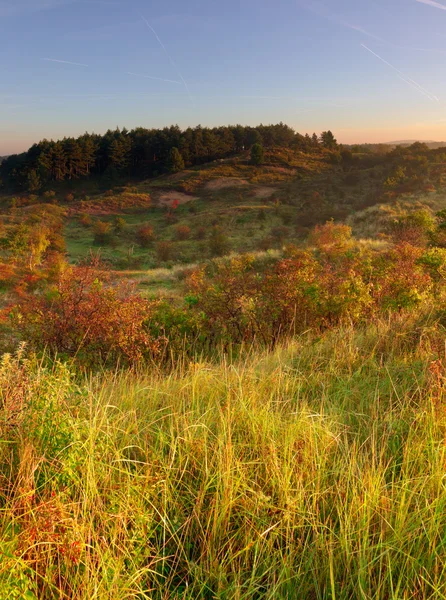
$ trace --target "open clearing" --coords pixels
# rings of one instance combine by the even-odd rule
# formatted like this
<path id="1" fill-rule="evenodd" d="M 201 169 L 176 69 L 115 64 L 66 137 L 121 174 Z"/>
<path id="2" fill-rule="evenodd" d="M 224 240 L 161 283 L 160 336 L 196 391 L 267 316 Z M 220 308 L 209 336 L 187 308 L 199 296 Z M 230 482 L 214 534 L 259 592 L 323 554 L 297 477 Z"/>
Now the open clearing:
<path id="1" fill-rule="evenodd" d="M 158 201 L 161 205 L 165 206 L 169 206 L 176 202 L 180 205 L 186 204 L 187 203 L 198 199 L 197 197 L 185 194 L 185 193 L 174 191 L 169 191 L 164 193 L 159 196 Z"/>
<path id="2" fill-rule="evenodd" d="M 216 191 L 221 190 L 227 188 L 236 187 L 240 187 L 248 185 L 250 183 L 246 180 L 238 178 L 226 177 L 222 177 L 209 181 L 206 185 L 206 189 Z"/>
<path id="3" fill-rule="evenodd" d="M 255 197 L 261 199 L 265 199 L 269 198 L 274 195 L 277 191 L 277 188 L 265 187 L 259 187 L 255 189 Z"/>

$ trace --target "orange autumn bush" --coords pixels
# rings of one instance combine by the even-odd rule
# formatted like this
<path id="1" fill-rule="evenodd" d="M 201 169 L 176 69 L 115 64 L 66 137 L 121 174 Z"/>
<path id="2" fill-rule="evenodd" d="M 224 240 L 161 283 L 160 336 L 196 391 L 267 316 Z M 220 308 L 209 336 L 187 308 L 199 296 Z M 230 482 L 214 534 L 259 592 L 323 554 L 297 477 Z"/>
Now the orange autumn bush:
<path id="1" fill-rule="evenodd" d="M 276 343 L 282 337 L 310 326 L 331 326 L 343 319 L 360 319 L 372 302 L 368 283 L 361 277 L 361 263 L 348 257 L 342 262 L 332 264 L 307 251 L 297 251 L 292 258 L 282 260 L 262 272 L 256 271 L 249 257 L 240 257 L 232 260 L 227 264 L 219 265 L 215 273 L 207 276 L 205 268 L 195 272 L 189 279 L 190 290 L 196 301 L 196 307 L 203 312 L 209 332 L 219 331 L 223 338 L 238 342 L 258 339 L 267 344 Z"/>
<path id="2" fill-rule="evenodd" d="M 204 266 L 189 277 L 189 287 L 195 308 L 203 314 L 205 327 L 209 335 L 238 343 L 257 339 L 268 345 L 277 343 L 281 338 L 306 329 L 332 327 L 345 322 L 361 323 L 390 311 L 411 310 L 423 301 L 439 293 L 442 283 L 436 263 L 423 248 L 401 243 L 384 252 L 373 252 L 357 246 L 351 238 L 349 229 L 330 223 L 316 229 L 311 238 L 315 246 L 314 250 L 300 250 L 296 248 L 285 258 L 264 270 L 257 269 L 250 257 L 239 257 L 219 265 L 210 273 Z"/>
<path id="3" fill-rule="evenodd" d="M 404 242 L 395 246 L 378 257 L 374 262 L 373 295 L 378 306 L 385 310 L 396 310 L 413 308 L 429 295 L 434 289 L 434 273 L 430 271 L 429 266 L 423 259 L 425 251 L 419 247 Z"/>
<path id="4" fill-rule="evenodd" d="M 84 359 L 88 364 L 116 360 L 134 363 L 144 357 L 152 357 L 160 351 L 162 344 L 161 340 L 153 338 L 148 329 L 147 324 L 153 312 L 154 304 L 142 298 L 129 284 L 112 281 L 109 275 L 102 270 L 99 261 L 94 260 L 76 267 L 68 267 L 60 272 L 54 284 L 41 294 L 28 294 L 17 307 L 13 316 L 15 326 L 25 340 L 38 350 L 48 349 L 52 354 L 59 353 Z"/>

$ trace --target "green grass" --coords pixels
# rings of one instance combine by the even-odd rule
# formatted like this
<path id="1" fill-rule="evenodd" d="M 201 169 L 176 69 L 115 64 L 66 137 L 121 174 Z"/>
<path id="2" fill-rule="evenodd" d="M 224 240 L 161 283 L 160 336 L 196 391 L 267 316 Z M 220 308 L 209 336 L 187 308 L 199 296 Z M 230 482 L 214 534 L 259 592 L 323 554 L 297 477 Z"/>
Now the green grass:
<path id="1" fill-rule="evenodd" d="M 364 599 L 385 600 L 446 598 L 446 488 L 444 479 L 446 422 L 442 365 L 435 377 L 429 372 L 445 332 L 425 319 L 401 317 L 360 330 L 333 331 L 315 339 L 310 333 L 269 353 L 246 350 L 238 360 L 222 355 L 218 362 L 179 363 L 172 373 L 151 369 L 143 372 L 119 371 L 91 376 L 76 375 L 66 364 L 50 366 L 5 357 L 0 371 L 1 427 L 0 598 L 153 599 Z"/>
<path id="2" fill-rule="evenodd" d="M 164 192 L 190 192 L 196 199 L 190 203 L 179 206 L 176 212 L 178 224 L 187 225 L 192 229 L 192 240 L 181 244 L 176 243 L 172 264 L 196 263 L 199 258 L 210 258 L 206 242 L 198 243 L 193 237 L 198 228 L 205 227 L 209 232 L 215 222 L 223 228 L 229 240 L 230 250 L 234 252 L 251 252 L 267 246 L 278 247 L 285 243 L 296 243 L 303 239 L 309 227 L 333 217 L 343 218 L 360 206 L 365 192 L 362 186 L 345 186 L 343 171 L 325 162 L 323 157 L 277 149 L 267 154 L 267 164 L 258 168 L 250 165 L 244 156 L 226 161 L 210 163 L 173 176 L 165 175 L 153 180 L 137 182 L 130 188 L 115 189 L 113 195 L 97 194 L 82 209 L 78 201 L 71 207 L 66 229 L 67 248 L 70 261 L 76 261 L 85 257 L 91 249 L 95 250 L 92 231 L 79 225 L 77 213 L 89 212 L 94 219 L 111 220 L 116 216 L 124 218 L 128 225 L 126 233 L 116 237 L 114 245 L 102 248 L 102 255 L 118 270 L 125 269 L 125 261 L 131 247 L 141 269 L 151 269 L 160 266 L 156 261 L 154 249 L 142 250 L 136 242 L 136 227 L 143 222 L 150 222 L 159 240 L 174 240 L 174 225 L 166 222 L 165 211 L 158 203 Z M 250 182 L 244 186 L 209 189 L 209 183 L 220 178 L 238 178 Z M 143 198 L 148 194 L 152 200 L 152 208 L 132 207 L 117 211 L 115 207 L 134 199 Z M 271 229 L 283 225 L 289 227 L 289 233 L 281 240 L 271 240 Z M 270 198 L 256 197 L 256 189 L 267 186 L 275 190 Z M 266 219 L 259 221 L 258 214 L 262 208 Z M 320 193 L 320 200 L 315 203 L 313 197 L 315 192 Z M 127 269 L 132 270 L 136 265 L 131 263 Z"/>
<path id="3" fill-rule="evenodd" d="M 119 270 L 124 268 L 122 264 L 130 250 L 133 257 L 139 260 L 139 269 L 151 269 L 161 266 L 156 259 L 155 244 L 146 249 L 140 247 L 137 242 L 137 227 L 143 223 L 150 223 L 154 229 L 157 241 L 173 241 L 172 264 L 187 264 L 197 262 L 198 258 L 203 259 L 212 258 L 209 248 L 208 239 L 214 223 L 218 223 L 227 236 L 230 250 L 236 252 L 251 252 L 257 250 L 262 239 L 268 237 L 272 228 L 283 225 L 287 206 L 275 210 L 274 204 L 266 205 L 264 201 L 247 197 L 241 191 L 222 190 L 208 201 L 200 200 L 194 203 L 194 212 L 190 212 L 189 205 L 181 205 L 176 212 L 176 222 L 171 224 L 166 221 L 166 212 L 160 208 L 152 208 L 147 211 L 134 214 L 120 214 L 127 224 L 126 230 L 121 234 L 114 236 L 113 243 L 101 247 L 101 255 Z M 98 251 L 100 247 L 94 244 L 92 227 L 82 227 L 77 217 L 68 220 L 65 230 L 65 236 L 69 259 L 74 262 L 86 257 L 91 250 Z M 175 228 L 179 225 L 188 225 L 192 233 L 190 240 L 178 242 L 175 237 Z M 289 234 L 284 242 L 295 242 L 299 239 L 294 230 L 293 215 L 297 215 L 297 209 L 293 208 L 291 216 L 287 214 Z M 205 240 L 194 239 L 198 229 L 205 227 Z M 116 215 L 99 215 L 100 220 L 113 222 Z M 258 217 L 259 210 L 264 210 L 265 218 L 262 222 Z M 281 242 L 270 241 L 271 245 L 281 246 Z"/>
<path id="4" fill-rule="evenodd" d="M 93 244 L 93 230 L 79 225 L 80 214 L 87 212 L 93 219 L 112 220 L 118 215 L 127 222 L 127 231 L 115 237 L 112 244 L 101 248 L 102 257 L 117 271 L 145 270 L 194 263 L 211 258 L 208 241 L 209 234 L 215 222 L 222 227 L 228 239 L 230 252 L 243 253 L 268 248 L 279 248 L 287 244 L 299 244 L 307 235 L 311 228 L 332 218 L 338 221 L 348 220 L 356 237 L 371 238 L 387 230 L 389 220 L 398 210 L 397 202 L 391 201 L 382 208 L 385 170 L 382 165 L 370 168 L 367 163 L 353 166 L 341 166 L 328 163 L 324 154 L 306 154 L 301 152 L 276 148 L 266 153 L 266 164 L 257 168 L 249 164 L 248 155 L 202 165 L 174 175 L 163 175 L 158 178 L 132 182 L 104 192 L 99 182 L 90 182 L 85 191 L 93 195 L 84 201 L 84 194 L 75 189 L 75 201 L 65 206 L 68 212 L 65 234 L 69 261 L 76 262 L 88 256 L 91 250 L 98 251 L 99 247 Z M 166 264 L 157 260 L 155 246 L 144 249 L 139 247 L 136 237 L 137 226 L 146 221 L 153 226 L 157 240 L 174 242 L 172 257 Z M 431 194 L 420 193 L 403 195 L 398 201 L 413 209 L 423 205 L 435 212 L 444 206 L 443 193 Z M 196 198 L 189 203 L 181 205 L 176 209 L 177 223 L 169 223 L 160 200 L 165 193 L 186 192 Z M 221 178 L 242 179 L 249 183 L 240 187 L 209 188 L 209 184 Z M 192 233 L 191 240 L 179 243 L 175 239 L 175 224 L 190 226 Z M 272 237 L 272 229 L 287 226 L 289 230 L 279 239 Z M 256 193 L 264 186 L 273 190 L 271 197 L 257 197 Z M 201 226 L 207 230 L 206 240 L 200 241 L 194 237 Z M 258 214 L 262 209 L 265 217 L 262 221 Z M 62 201 L 64 193 L 60 192 L 58 197 Z M 19 210 L 16 218 L 22 218 Z"/>

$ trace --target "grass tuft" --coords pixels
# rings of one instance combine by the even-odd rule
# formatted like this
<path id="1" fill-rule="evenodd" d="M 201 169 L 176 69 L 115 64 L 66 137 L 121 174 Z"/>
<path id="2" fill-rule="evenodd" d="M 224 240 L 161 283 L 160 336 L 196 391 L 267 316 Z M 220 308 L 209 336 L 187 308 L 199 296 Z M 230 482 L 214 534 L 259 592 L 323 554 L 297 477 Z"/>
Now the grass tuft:
<path id="1" fill-rule="evenodd" d="M 310 332 L 268 354 L 251 350 L 233 361 L 223 354 L 218 362 L 179 363 L 171 373 L 119 371 L 83 376 L 58 361 L 49 366 L 18 356 L 4 356 L 1 364 L 0 579 L 0 598 L 227 599 L 281 598 L 397 600 L 446 597 L 446 489 L 444 481 L 446 454 L 446 414 L 444 408 L 444 361 L 433 353 L 432 328 L 426 321 L 401 319 L 383 321 L 360 331 L 349 328 L 315 338 Z"/>

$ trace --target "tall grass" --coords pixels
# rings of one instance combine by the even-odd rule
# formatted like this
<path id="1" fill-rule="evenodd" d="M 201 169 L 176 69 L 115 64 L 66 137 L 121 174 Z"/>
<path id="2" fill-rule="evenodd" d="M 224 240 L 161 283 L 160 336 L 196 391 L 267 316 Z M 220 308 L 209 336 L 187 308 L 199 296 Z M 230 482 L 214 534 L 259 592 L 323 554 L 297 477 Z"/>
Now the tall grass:
<path id="1" fill-rule="evenodd" d="M 252 352 L 232 363 L 223 356 L 217 365 L 203 362 L 180 366 L 172 373 L 116 371 L 82 378 L 62 363 L 50 367 L 20 358 L 5 356 L 0 371 L 1 427 L 0 598 L 145 599 L 369 599 L 384 600 L 446 598 L 446 415 L 443 392 L 443 364 L 438 358 L 442 337 L 441 328 L 401 321 L 383 322 L 361 331 L 346 329 L 314 339 L 309 334 L 268 354 Z"/>

